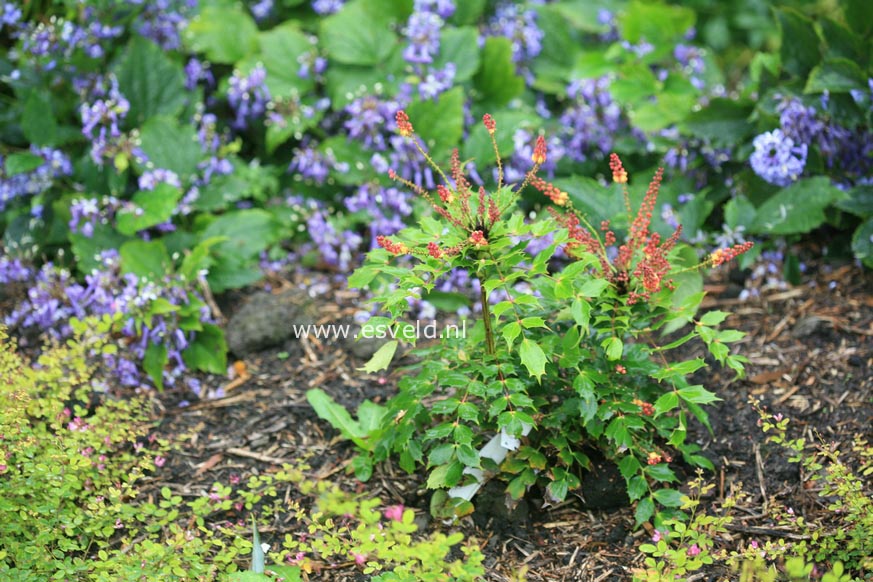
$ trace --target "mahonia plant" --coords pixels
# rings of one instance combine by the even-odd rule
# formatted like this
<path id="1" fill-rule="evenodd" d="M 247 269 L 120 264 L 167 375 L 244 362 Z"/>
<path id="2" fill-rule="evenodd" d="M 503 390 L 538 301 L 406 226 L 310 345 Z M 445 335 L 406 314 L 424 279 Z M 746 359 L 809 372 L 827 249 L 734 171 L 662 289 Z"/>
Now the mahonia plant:
<path id="1" fill-rule="evenodd" d="M 656 507 L 679 508 L 681 496 L 667 485 L 678 480 L 669 464 L 680 458 L 693 465 L 712 468 L 696 444 L 685 441 L 689 414 L 709 427 L 704 406 L 718 399 L 710 390 L 689 381 L 689 376 L 707 365 L 703 358 L 672 359 L 673 351 L 692 339 L 702 340 L 717 361 L 742 374 L 744 358 L 731 353 L 728 344 L 744 337 L 739 331 L 721 331 L 716 328 L 729 314 L 717 310 L 693 319 L 704 293 L 677 293 L 674 277 L 704 267 L 720 266 L 751 247 L 749 243 L 715 251 L 698 264 L 696 253 L 682 253 L 678 230 L 664 240 L 650 225 L 663 173 L 658 170 L 637 212 L 632 211 L 627 174 L 617 154 L 609 159 L 614 184 L 604 194 L 624 196 L 629 228 L 622 244 L 607 221 L 595 228 L 572 206 L 568 194 L 536 175 L 547 156 L 545 139 L 539 136 L 532 157 L 533 165 L 519 185 L 506 185 L 495 137 L 495 120 L 487 114 L 483 120 L 497 154 L 497 189 L 474 188 L 456 151 L 452 153 L 448 175 L 434 162 L 417 136 L 407 115 L 402 110 L 395 116 L 399 133 L 414 144 L 442 181 L 434 194 L 390 172 L 390 176 L 430 203 L 434 213 L 392 238 L 379 236 L 379 246 L 349 280 L 352 287 L 371 287 L 387 317 L 373 317 L 369 324 L 389 326 L 395 338 L 413 339 L 412 324 L 403 319 L 410 298 L 431 292 L 439 280 L 454 270 L 466 270 L 476 282 L 479 319 L 464 337 L 446 337 L 422 351 L 417 374 L 402 377 L 397 395 L 389 400 L 382 425 L 370 435 L 366 457 L 357 461 L 358 474 L 366 476 L 372 464 L 397 454 L 401 467 L 411 472 L 421 465 L 429 468 L 428 488 L 443 490 L 475 483 L 495 474 L 508 483 L 507 492 L 517 501 L 534 485 L 544 486 L 547 502 L 559 502 L 579 486 L 596 453 L 618 465 L 639 524 L 653 517 Z M 543 194 L 552 204 L 530 222 L 517 207 L 522 193 L 529 186 Z M 398 344 L 386 343 L 365 369 L 374 370 L 389 364 Z M 449 498 L 442 511 L 459 515 L 473 510 L 470 501 Z M 487 454 L 478 447 L 495 434 L 509 455 Z M 684 335 L 665 344 L 661 333 L 686 323 L 693 323 Z M 552 241 L 537 253 L 529 250 L 532 239 Z"/>

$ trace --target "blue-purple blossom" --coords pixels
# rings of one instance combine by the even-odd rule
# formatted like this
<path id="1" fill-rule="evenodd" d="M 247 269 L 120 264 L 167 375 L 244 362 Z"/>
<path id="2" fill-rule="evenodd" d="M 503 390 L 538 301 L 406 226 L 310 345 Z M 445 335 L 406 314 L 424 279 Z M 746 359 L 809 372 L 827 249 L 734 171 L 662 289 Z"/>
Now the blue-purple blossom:
<path id="1" fill-rule="evenodd" d="M 274 7 L 274 0 L 260 0 L 250 5 L 250 9 L 255 19 L 260 22 L 268 18 L 272 12 Z"/>
<path id="2" fill-rule="evenodd" d="M 28 267 L 24 265 L 20 259 L 10 257 L 4 254 L 0 254 L 0 284 L 6 285 L 11 283 L 27 281 L 32 275 L 32 270 Z"/>
<path id="3" fill-rule="evenodd" d="M 795 144 L 794 140 L 786 136 L 780 129 L 758 135 L 753 142 L 755 149 L 750 158 L 750 163 L 755 173 L 767 182 L 780 186 L 788 186 L 799 178 L 805 167 L 807 155 L 807 144 Z"/>
<path id="4" fill-rule="evenodd" d="M 499 5 L 496 9 L 494 15 L 490 20 L 485 35 L 490 36 L 502 36 L 508 38 L 512 44 L 512 60 L 517 63 L 529 61 L 541 53 L 544 34 L 537 24 L 537 13 L 533 10 L 526 10 L 517 3 L 506 2 Z"/>
<path id="5" fill-rule="evenodd" d="M 376 236 L 395 234 L 406 226 L 404 219 L 412 214 L 409 194 L 395 188 L 385 188 L 377 183 L 371 183 L 360 186 L 355 194 L 343 201 L 348 212 L 363 212 L 367 218 L 371 239 L 370 248 L 377 248 Z"/>
<path id="6" fill-rule="evenodd" d="M 72 171 L 72 165 L 68 156 L 61 151 L 46 147 L 42 148 L 32 145 L 29 152 L 43 158 L 44 162 L 32 171 L 21 173 L 8 177 L 4 171 L 5 161 L 0 155 L 0 211 L 4 210 L 13 200 L 40 194 L 50 189 L 59 178 L 70 175 Z"/>
<path id="7" fill-rule="evenodd" d="M 422 99 L 436 99 L 439 95 L 453 87 L 456 70 L 456 64 L 449 62 L 441 69 L 437 69 L 429 68 L 418 86 L 419 94 Z"/>
<path id="8" fill-rule="evenodd" d="M 574 101 L 561 116 L 562 135 L 568 156 L 575 161 L 586 161 L 593 154 L 597 157 L 602 157 L 613 149 L 614 139 L 627 125 L 622 115 L 621 107 L 612 99 L 609 89 L 610 81 L 607 76 L 597 79 L 576 80 L 570 83 L 567 88 L 568 97 Z"/>
<path id="9" fill-rule="evenodd" d="M 691 83 L 696 89 L 704 89 L 705 83 L 701 76 L 705 71 L 705 64 L 701 49 L 691 45 L 677 44 L 674 49 L 673 55 L 679 64 L 685 71 L 688 76 Z"/>
<path id="10" fill-rule="evenodd" d="M 332 14 L 337 12 L 342 8 L 345 3 L 345 0 L 313 0 L 312 4 L 312 8 L 317 14 L 324 15 Z"/>
<path id="11" fill-rule="evenodd" d="M 158 168 L 144 172 L 139 178 L 138 182 L 140 190 L 154 190 L 159 183 L 164 183 L 181 189 L 181 183 L 177 174 L 170 170 Z"/>
<path id="12" fill-rule="evenodd" d="M 15 4 L 11 2 L 3 2 L 0 8 L 0 31 L 2 31 L 5 26 L 14 27 L 21 21 L 22 15 L 21 9 Z"/>
<path id="13" fill-rule="evenodd" d="M 394 120 L 396 112 L 401 108 L 398 102 L 368 95 L 354 100 L 345 107 L 345 113 L 349 116 L 343 124 L 350 139 L 359 141 L 370 150 L 381 151 L 387 149 L 387 139 L 395 133 L 396 125 Z"/>
<path id="14" fill-rule="evenodd" d="M 297 60 L 300 66 L 297 73 L 300 78 L 308 79 L 312 78 L 319 79 L 325 72 L 328 65 L 327 59 L 319 55 L 317 51 L 314 50 L 304 53 L 299 56 Z"/>
<path id="15" fill-rule="evenodd" d="M 454 0 L 414 0 L 414 11 L 419 12 L 430 12 L 435 13 L 443 19 L 447 19 L 453 15 L 456 8 Z"/>
<path id="16" fill-rule="evenodd" d="M 432 62 L 440 49 L 440 32 L 444 22 L 440 15 L 430 12 L 413 12 L 408 21 L 404 34 L 410 42 L 403 52 L 403 56 L 406 61 L 415 64 L 428 64 Z"/>
<path id="17" fill-rule="evenodd" d="M 181 48 L 181 33 L 187 25 L 189 19 L 197 5 L 197 0 L 131 0 L 131 3 L 144 5 L 144 10 L 136 17 L 137 31 L 140 35 L 153 41 L 164 50 L 176 50 Z"/>
<path id="18" fill-rule="evenodd" d="M 246 77 L 239 70 L 235 71 L 229 81 L 229 87 L 227 92 L 228 102 L 235 113 L 235 118 L 231 125 L 236 129 L 240 130 L 246 128 L 249 122 L 264 115 L 267 105 L 270 100 L 270 93 L 265 83 L 267 72 L 263 65 L 257 64 Z"/>
<path id="19" fill-rule="evenodd" d="M 797 143 L 812 145 L 824 129 L 824 124 L 818 119 L 815 108 L 804 106 L 800 99 L 792 98 L 782 102 L 777 109 L 780 114 L 780 127 L 785 136 L 789 137 Z"/>
<path id="20" fill-rule="evenodd" d="M 188 61 L 184 69 L 186 78 L 185 86 L 188 91 L 192 91 L 202 82 L 210 86 L 215 85 L 215 79 L 208 65 L 193 56 Z"/>
<path id="21" fill-rule="evenodd" d="M 323 152 L 317 149 L 314 144 L 301 144 L 301 147 L 295 149 L 293 158 L 288 168 L 289 172 L 296 173 L 303 179 L 311 180 L 318 184 L 324 183 L 332 170 L 342 173 L 347 172 L 349 168 L 347 163 L 337 161 L 334 155 L 330 150 Z"/>
<path id="22" fill-rule="evenodd" d="M 117 80 L 114 75 L 110 76 L 99 81 L 92 89 L 91 97 L 93 103 L 83 102 L 79 110 L 83 126 L 81 133 L 91 141 L 91 158 L 97 165 L 102 165 L 107 158 L 112 158 L 123 146 L 122 134 L 120 125 L 129 112 L 130 104 L 124 95 L 120 93 Z"/>
<path id="23" fill-rule="evenodd" d="M 340 233 L 329 219 L 324 211 L 320 210 L 312 214 L 306 222 L 308 232 L 313 242 L 316 246 L 323 260 L 328 264 L 336 267 L 342 272 L 348 271 L 360 251 L 362 240 L 358 234 L 348 229 Z"/>

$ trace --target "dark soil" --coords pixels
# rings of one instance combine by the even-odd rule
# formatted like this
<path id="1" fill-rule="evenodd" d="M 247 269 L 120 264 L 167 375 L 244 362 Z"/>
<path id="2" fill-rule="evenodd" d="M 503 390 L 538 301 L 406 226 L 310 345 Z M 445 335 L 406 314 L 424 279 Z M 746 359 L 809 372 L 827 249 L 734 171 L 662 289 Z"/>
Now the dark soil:
<path id="1" fill-rule="evenodd" d="M 733 382 L 730 374 L 712 365 L 698 380 L 723 399 L 709 410 L 714 434 L 697 425 L 690 434 L 716 466 L 716 472 L 705 477 L 717 485 L 704 502 L 706 510 L 714 510 L 735 484 L 742 483 L 749 494 L 729 538 L 719 541 L 731 549 L 767 530 L 778 537 L 783 533 L 767 516 L 764 504 L 790 507 L 827 527 L 832 521 L 796 464 L 789 463 L 783 450 L 766 443 L 748 398 L 754 397 L 771 410 L 791 418 L 791 434 L 834 441 L 844 450 L 854 435 L 871 436 L 873 406 L 873 274 L 846 265 L 807 284 L 789 290 L 764 293 L 762 298 L 744 302 L 729 298 L 729 284 L 711 283 L 705 308 L 734 312 L 724 325 L 749 332 L 737 348 L 750 359 L 747 379 Z M 167 485 L 184 495 L 200 495 L 216 481 L 227 484 L 232 473 L 241 476 L 243 484 L 250 474 L 274 471 L 282 463 L 306 457 L 313 476 L 340 481 L 345 488 L 380 497 L 386 503 L 404 503 L 426 517 L 429 503 L 421 475 L 408 476 L 393 466 L 380 467 L 365 486 L 344 471 L 354 454 L 353 447 L 316 416 L 304 397 L 311 387 L 323 388 L 342 404 L 354 408 L 365 399 L 384 401 L 394 390 L 396 375 L 375 376 L 356 371 L 363 361 L 352 356 L 348 345 L 293 340 L 249 356 L 234 366 L 243 376 L 225 382 L 223 398 L 199 401 L 181 409 L 169 394 L 160 397 L 160 434 L 170 438 L 185 437 L 181 447 L 150 484 L 156 487 Z M 489 581 L 511 580 L 525 566 L 530 581 L 593 581 L 630 580 L 632 569 L 641 565 L 643 556 L 636 547 L 648 539 L 652 532 L 633 529 L 633 509 L 592 510 L 572 494 L 564 504 L 544 509 L 534 495 L 512 516 L 498 510 L 482 511 L 454 525 L 479 544 L 486 557 Z M 351 317 L 355 309 L 355 295 L 335 290 L 315 299 L 322 322 Z M 338 581 L 363 579 L 352 563 L 310 579 Z M 263 540 L 278 545 L 283 525 L 280 515 L 275 526 L 262 533 Z M 727 579 L 731 576 L 713 572 L 700 579 Z M 445 526 L 429 521 L 427 531 Z"/>

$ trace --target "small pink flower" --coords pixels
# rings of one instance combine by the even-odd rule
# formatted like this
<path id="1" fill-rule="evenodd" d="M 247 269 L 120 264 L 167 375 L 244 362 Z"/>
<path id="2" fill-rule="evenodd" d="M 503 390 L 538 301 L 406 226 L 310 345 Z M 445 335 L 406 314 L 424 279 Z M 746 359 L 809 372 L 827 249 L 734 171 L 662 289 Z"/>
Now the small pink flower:
<path id="1" fill-rule="evenodd" d="M 1 473 L 5 472 L 8 468 L 8 466 L 4 464 L 0 464 L 0 473 Z"/>
<path id="2" fill-rule="evenodd" d="M 163 467 L 167 459 L 162 456 L 159 455 L 155 457 L 154 462 L 154 463 L 156 467 Z"/>
<path id="3" fill-rule="evenodd" d="M 240 475 L 235 473 L 231 473 L 229 477 L 229 481 L 231 485 L 236 485 L 240 483 L 241 479 Z"/>
<path id="4" fill-rule="evenodd" d="M 401 504 L 388 507 L 384 510 L 383 514 L 386 519 L 391 520 L 398 522 L 402 521 L 404 510 L 404 506 Z"/>
<path id="5" fill-rule="evenodd" d="M 354 560 L 356 565 L 359 566 L 363 566 L 366 562 L 366 556 L 365 554 L 353 553 Z"/>
<path id="6" fill-rule="evenodd" d="M 753 549 L 758 549 L 759 545 L 757 541 L 756 540 L 752 540 L 749 545 Z"/>
<path id="7" fill-rule="evenodd" d="M 659 530 L 655 530 L 653 535 L 651 539 L 653 543 L 655 543 L 659 542 L 662 538 L 661 532 Z"/>
<path id="8" fill-rule="evenodd" d="M 79 452 L 83 455 L 81 456 L 89 457 L 94 451 L 93 447 L 89 446 Z"/>
<path id="9" fill-rule="evenodd" d="M 115 529 L 119 529 L 123 528 L 123 524 L 120 518 L 118 518 L 115 523 Z"/>
<path id="10" fill-rule="evenodd" d="M 780 413 L 779 413 L 774 416 L 774 420 L 778 422 L 779 422 L 783 419 L 783 415 Z"/>
<path id="11" fill-rule="evenodd" d="M 702 552 L 701 551 L 698 545 L 695 543 L 687 549 L 686 554 L 688 556 L 693 557 L 698 555 Z"/>

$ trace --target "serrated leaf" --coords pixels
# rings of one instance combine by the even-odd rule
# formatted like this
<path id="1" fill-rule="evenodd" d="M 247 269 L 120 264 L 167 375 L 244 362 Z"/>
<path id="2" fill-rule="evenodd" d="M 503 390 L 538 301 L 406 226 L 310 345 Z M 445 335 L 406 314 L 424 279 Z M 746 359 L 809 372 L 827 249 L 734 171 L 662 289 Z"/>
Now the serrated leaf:
<path id="1" fill-rule="evenodd" d="M 622 356 L 624 344 L 620 338 L 614 336 L 606 339 L 601 344 L 606 353 L 607 359 L 612 360 L 619 360 Z"/>
<path id="2" fill-rule="evenodd" d="M 681 507 L 683 503 L 683 495 L 679 490 L 667 488 L 657 489 L 653 494 L 653 496 L 657 502 L 666 507 L 674 508 Z"/>
<path id="3" fill-rule="evenodd" d="M 396 38 L 390 30 L 391 17 L 383 12 L 368 10 L 364 3 L 359 0 L 348 3 L 338 12 L 322 20 L 319 38 L 331 59 L 339 63 L 363 66 L 374 66 L 385 60 L 394 49 Z"/>
<path id="4" fill-rule="evenodd" d="M 678 405 L 679 401 L 678 393 L 672 391 L 664 394 L 657 399 L 654 405 L 654 415 L 655 417 L 675 409 Z"/>
<path id="5" fill-rule="evenodd" d="M 654 503 L 651 498 L 647 497 L 640 500 L 637 505 L 634 515 L 635 519 L 635 526 L 639 526 L 648 521 L 654 514 Z"/>
<path id="6" fill-rule="evenodd" d="M 681 399 L 689 403 L 700 404 L 707 404 L 721 399 L 711 392 L 699 385 L 695 385 L 684 388 L 678 390 L 678 394 Z"/>
<path id="7" fill-rule="evenodd" d="M 354 420 L 346 408 L 339 404 L 323 390 L 318 388 L 307 390 L 306 395 L 307 400 L 320 418 L 326 421 L 339 432 L 345 438 L 351 440 L 360 447 L 365 449 L 370 448 L 366 439 L 368 434 L 358 422 Z"/>
<path id="8" fill-rule="evenodd" d="M 177 119 L 163 115 L 150 118 L 141 128 L 140 136 L 141 148 L 146 153 L 150 166 L 174 171 L 180 178 L 184 179 L 196 172 L 203 155 L 193 126 L 189 124 L 180 124 Z"/>
<path id="9" fill-rule="evenodd" d="M 132 273 L 142 278 L 147 278 L 153 281 L 162 279 L 170 270 L 172 263 L 165 246 L 160 240 L 147 241 L 139 240 L 131 240 L 124 243 L 118 250 L 121 257 L 121 268 L 123 273 Z"/>
<path id="10" fill-rule="evenodd" d="M 184 363 L 193 369 L 215 374 L 225 374 L 227 369 L 227 345 L 223 330 L 218 326 L 211 324 L 203 324 L 203 328 L 196 332 L 195 338 L 182 353 Z"/>
<path id="11" fill-rule="evenodd" d="M 507 323 L 502 330 L 502 335 L 507 344 L 510 349 L 513 343 L 518 336 L 521 332 L 521 327 L 519 323 L 515 321 Z"/>
<path id="12" fill-rule="evenodd" d="M 522 363 L 527 369 L 531 376 L 537 377 L 538 382 L 545 372 L 545 365 L 547 361 L 546 355 L 540 345 L 530 339 L 523 338 L 519 346 L 519 355 Z"/>
<path id="13" fill-rule="evenodd" d="M 398 340 L 388 341 L 378 349 L 364 366 L 357 369 L 366 373 L 374 373 L 388 368 L 392 360 L 398 346 Z"/>
<path id="14" fill-rule="evenodd" d="M 258 28 L 250 14 L 238 4 L 204 6 L 186 28 L 185 37 L 187 45 L 195 52 L 205 53 L 210 61 L 222 64 L 233 64 L 258 50 Z M 296 68 L 296 64 L 289 63 L 289 67 Z"/>
<path id="15" fill-rule="evenodd" d="M 832 93 L 847 93 L 855 89 L 866 88 L 867 77 L 856 63 L 846 58 L 836 58 L 826 60 L 814 68 L 810 74 L 804 92 L 813 94 L 822 93 L 826 91 Z"/>
<path id="16" fill-rule="evenodd" d="M 176 116 L 185 105 L 188 94 L 185 88 L 185 78 L 181 65 L 173 61 L 154 43 L 140 36 L 134 36 L 113 68 L 118 81 L 119 89 L 129 102 L 130 108 L 126 120 L 136 126 L 140 126 L 151 117 L 161 114 Z"/>

